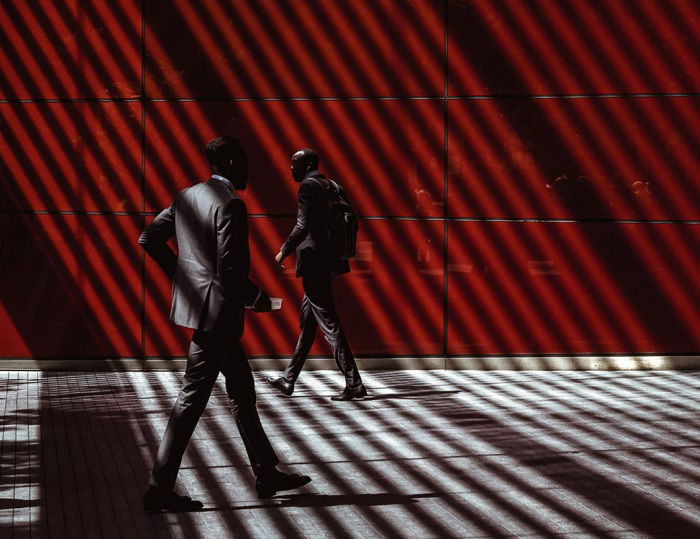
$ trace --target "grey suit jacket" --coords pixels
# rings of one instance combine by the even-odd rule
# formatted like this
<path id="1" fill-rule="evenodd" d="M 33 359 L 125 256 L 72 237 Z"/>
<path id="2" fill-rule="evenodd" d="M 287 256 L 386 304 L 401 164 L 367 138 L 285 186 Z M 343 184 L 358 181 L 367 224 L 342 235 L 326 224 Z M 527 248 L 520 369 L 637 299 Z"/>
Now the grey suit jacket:
<path id="1" fill-rule="evenodd" d="M 181 326 L 209 331 L 224 326 L 240 336 L 243 334 L 245 305 L 254 302 L 259 293 L 258 287 L 248 279 L 250 260 L 248 241 L 247 214 L 244 202 L 224 183 L 214 178 L 185 189 L 178 194 L 170 207 L 162 211 L 140 236 L 139 243 L 173 280 L 170 320 Z M 177 256 L 166 243 L 174 234 L 176 236 L 178 251 Z"/>

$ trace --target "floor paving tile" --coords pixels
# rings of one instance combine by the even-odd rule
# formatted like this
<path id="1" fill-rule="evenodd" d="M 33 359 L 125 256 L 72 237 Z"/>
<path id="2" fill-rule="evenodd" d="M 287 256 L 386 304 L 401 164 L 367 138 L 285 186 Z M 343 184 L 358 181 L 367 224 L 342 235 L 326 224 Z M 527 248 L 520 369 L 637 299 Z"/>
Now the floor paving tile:
<path id="1" fill-rule="evenodd" d="M 257 498 L 249 465 L 220 379 L 191 441 L 178 478 L 178 490 L 204 502 L 203 512 L 184 514 L 143 515 L 141 497 L 180 382 L 179 372 L 0 372 L 0 529 L 15 537 L 207 537 L 359 537 L 620 537 L 700 538 L 700 372 L 384 371 L 362 373 L 370 395 L 363 401 L 340 403 L 329 400 L 339 389 L 339 374 L 328 371 L 304 372 L 292 397 L 282 397 L 263 381 L 268 372 L 255 372 L 259 415 L 286 469 L 310 475 L 314 481 L 304 488 L 263 501 Z"/>

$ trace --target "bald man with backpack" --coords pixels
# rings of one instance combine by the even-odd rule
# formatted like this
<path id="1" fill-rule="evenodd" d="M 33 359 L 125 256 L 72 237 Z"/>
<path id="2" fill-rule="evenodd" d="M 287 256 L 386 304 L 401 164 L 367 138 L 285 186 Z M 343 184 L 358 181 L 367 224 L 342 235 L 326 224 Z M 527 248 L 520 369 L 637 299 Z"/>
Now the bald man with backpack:
<path id="1" fill-rule="evenodd" d="M 332 400 L 341 401 L 363 398 L 367 393 L 334 305 L 332 290 L 333 277 L 350 272 L 348 259 L 355 255 L 355 241 L 358 227 L 356 216 L 349 203 L 345 190 L 336 182 L 327 178 L 318 170 L 319 155 L 311 149 L 302 149 L 292 155 L 291 173 L 295 181 L 299 183 L 297 220 L 294 228 L 274 259 L 282 268 L 284 259 L 296 250 L 296 276 L 301 277 L 305 295 L 302 302 L 300 322 L 301 332 L 292 358 L 281 377 L 266 380 L 284 395 L 291 396 L 297 379 L 308 355 L 319 327 L 330 345 L 338 368 L 345 378 L 345 387 L 339 395 L 331 397 Z"/>

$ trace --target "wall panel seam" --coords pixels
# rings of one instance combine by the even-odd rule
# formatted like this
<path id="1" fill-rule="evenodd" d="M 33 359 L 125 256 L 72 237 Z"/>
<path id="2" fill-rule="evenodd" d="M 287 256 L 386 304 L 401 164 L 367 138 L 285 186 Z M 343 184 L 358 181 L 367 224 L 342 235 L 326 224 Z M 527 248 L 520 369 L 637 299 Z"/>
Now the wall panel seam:
<path id="1" fill-rule="evenodd" d="M 641 98 L 689 98 L 700 97 L 700 92 L 692 92 L 670 93 L 610 93 L 598 94 L 594 93 L 586 94 L 520 94 L 464 95 L 418 96 L 331 96 L 319 97 L 311 96 L 289 97 L 169 97 L 160 98 L 134 97 L 92 98 L 87 97 L 69 98 L 20 98 L 0 99 L 0 104 L 62 103 L 110 103 L 139 102 L 158 103 L 162 102 L 179 103 L 201 102 L 205 103 L 230 102 L 293 102 L 297 101 L 310 102 L 347 101 L 419 101 L 430 100 L 434 101 L 453 100 L 494 100 L 492 101 L 519 99 L 618 99 Z"/>

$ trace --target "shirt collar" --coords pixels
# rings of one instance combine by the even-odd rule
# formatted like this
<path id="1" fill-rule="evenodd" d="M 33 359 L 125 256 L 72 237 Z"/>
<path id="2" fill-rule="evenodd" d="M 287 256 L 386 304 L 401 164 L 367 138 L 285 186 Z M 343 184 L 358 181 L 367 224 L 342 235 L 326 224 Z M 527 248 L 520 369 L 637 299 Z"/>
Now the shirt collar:
<path id="1" fill-rule="evenodd" d="M 231 181 L 224 177 L 220 175 L 216 174 L 212 174 L 211 178 L 214 179 L 218 180 L 227 185 L 234 194 L 236 193 L 236 190 Z"/>

